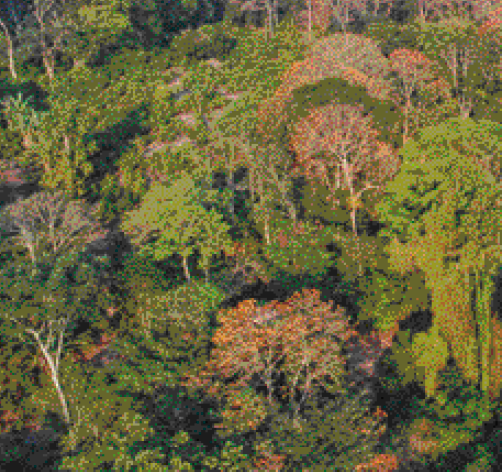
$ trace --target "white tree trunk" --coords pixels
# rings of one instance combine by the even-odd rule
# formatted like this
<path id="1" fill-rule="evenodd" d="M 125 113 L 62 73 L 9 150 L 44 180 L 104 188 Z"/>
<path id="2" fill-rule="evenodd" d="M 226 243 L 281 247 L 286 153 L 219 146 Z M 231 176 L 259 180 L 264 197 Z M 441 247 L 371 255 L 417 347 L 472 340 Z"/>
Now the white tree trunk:
<path id="1" fill-rule="evenodd" d="M 5 24 L 0 20 L 0 26 L 3 30 L 4 31 L 7 42 L 8 47 L 9 63 L 9 68 L 11 75 L 14 80 L 17 80 L 18 77 L 15 68 L 13 54 L 13 44 L 7 28 Z"/>
<path id="2" fill-rule="evenodd" d="M 32 330 L 29 330 L 36 340 L 45 358 L 51 372 L 51 378 L 55 387 L 63 410 L 63 414 L 65 418 L 66 423 L 70 424 L 71 421 L 65 396 L 61 388 L 57 371 L 58 367 L 59 357 L 61 353 L 63 337 L 63 333 L 61 331 L 58 346 L 58 352 L 56 356 L 56 360 L 55 364 L 48 350 L 48 346 L 44 346 L 43 342 L 42 342 L 38 333 Z"/>

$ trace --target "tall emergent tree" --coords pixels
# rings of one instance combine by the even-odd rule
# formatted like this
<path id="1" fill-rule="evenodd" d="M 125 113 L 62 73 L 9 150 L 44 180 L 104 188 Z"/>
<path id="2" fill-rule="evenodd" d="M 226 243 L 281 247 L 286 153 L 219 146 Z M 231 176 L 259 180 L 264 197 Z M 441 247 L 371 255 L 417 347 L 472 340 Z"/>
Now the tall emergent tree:
<path id="1" fill-rule="evenodd" d="M 2 330 L 10 336 L 27 342 L 34 341 L 36 348 L 40 350 L 61 406 L 66 423 L 71 421 L 65 394 L 61 386 L 59 366 L 65 343 L 65 334 L 75 327 L 75 318 L 86 311 L 82 305 L 93 285 L 89 280 L 92 271 L 79 265 L 78 258 L 87 244 L 97 237 L 97 224 L 89 217 L 81 203 L 68 201 L 61 193 L 57 194 L 43 192 L 8 206 L 2 215 L 2 232 L 8 236 L 2 249 L 12 252 L 11 262 L 2 267 L 0 275 L 0 294 Z M 27 256 L 15 257 L 16 252 L 27 253 Z"/>
<path id="2" fill-rule="evenodd" d="M 466 379 L 476 384 L 480 381 L 480 389 L 495 398 L 500 390 L 501 326 L 490 310 L 490 299 L 493 294 L 493 278 L 502 261 L 500 237 L 502 222 L 500 215 L 501 188 L 500 184 L 501 170 L 502 129 L 500 124 L 488 121 L 457 118 L 448 120 L 439 126 L 423 129 L 418 138 L 407 143 L 403 150 L 404 161 L 399 174 L 386 188 L 387 195 L 378 208 L 380 219 L 389 225 L 380 235 L 389 239 L 390 264 L 403 275 L 419 268 L 431 293 L 433 324 L 430 332 L 420 334 L 414 343 L 417 365 L 425 369 L 425 387 L 428 395 L 434 395 L 437 373 L 445 364 L 449 354 L 453 356 Z M 380 323 L 386 324 L 391 310 L 380 309 Z"/>

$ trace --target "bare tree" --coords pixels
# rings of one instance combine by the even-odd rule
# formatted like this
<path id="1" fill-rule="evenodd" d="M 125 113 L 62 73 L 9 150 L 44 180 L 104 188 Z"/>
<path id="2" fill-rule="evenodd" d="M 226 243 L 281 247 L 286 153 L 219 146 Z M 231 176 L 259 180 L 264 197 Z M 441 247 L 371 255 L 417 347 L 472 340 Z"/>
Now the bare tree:
<path id="1" fill-rule="evenodd" d="M 23 200 L 18 201 L 8 206 L 2 213 L 3 220 L 2 229 L 15 234 L 14 240 L 28 250 L 31 263 L 35 266 L 41 252 L 49 251 L 53 256 L 58 256 L 64 253 L 83 250 L 87 244 L 99 238 L 100 225 L 88 215 L 82 201 L 69 201 L 62 192 L 55 192 L 43 191 Z"/>

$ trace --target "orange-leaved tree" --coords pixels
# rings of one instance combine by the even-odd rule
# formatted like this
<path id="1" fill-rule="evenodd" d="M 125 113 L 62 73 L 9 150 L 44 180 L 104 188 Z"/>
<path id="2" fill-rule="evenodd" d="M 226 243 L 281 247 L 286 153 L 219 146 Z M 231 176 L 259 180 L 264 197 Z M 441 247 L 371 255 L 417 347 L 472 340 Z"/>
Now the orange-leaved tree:
<path id="1" fill-rule="evenodd" d="M 255 300 L 246 300 L 233 309 L 218 314 L 220 325 L 213 337 L 214 347 L 207 365 L 198 375 L 187 378 L 186 386 L 203 387 L 211 395 L 226 399 L 220 428 L 228 432 L 256 430 L 280 405 L 289 407 L 294 423 L 299 418 L 300 408 L 307 398 L 314 396 L 320 386 L 330 391 L 339 391 L 345 374 L 345 360 L 341 354 L 342 342 L 348 340 L 353 333 L 343 309 L 339 307 L 333 312 L 331 304 L 320 301 L 320 291 L 303 289 L 301 293 L 296 293 L 284 303 L 274 301 L 262 307 L 256 306 Z"/>

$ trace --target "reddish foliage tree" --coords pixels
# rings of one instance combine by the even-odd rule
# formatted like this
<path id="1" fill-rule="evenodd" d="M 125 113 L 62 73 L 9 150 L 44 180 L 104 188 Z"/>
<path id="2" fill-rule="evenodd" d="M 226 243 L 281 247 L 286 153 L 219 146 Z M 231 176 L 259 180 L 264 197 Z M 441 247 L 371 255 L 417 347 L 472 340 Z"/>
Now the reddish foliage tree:
<path id="1" fill-rule="evenodd" d="M 357 236 L 356 213 L 361 204 L 360 199 L 362 193 L 371 188 L 378 188 L 383 181 L 397 170 L 398 161 L 389 148 L 385 151 L 384 146 L 377 141 L 378 132 L 373 128 L 371 116 L 364 116 L 362 108 L 349 105 L 331 104 L 316 109 L 296 125 L 295 132 L 291 139 L 291 146 L 298 160 L 301 169 L 308 178 L 320 181 L 328 187 L 333 197 L 333 208 L 340 203 L 334 196 L 338 189 L 348 189 L 350 194 L 349 203 L 354 234 Z"/>
<path id="2" fill-rule="evenodd" d="M 305 399 L 314 394 L 316 387 L 339 388 L 341 378 L 345 373 L 345 360 L 341 355 L 341 341 L 347 341 L 354 334 L 340 306 L 334 313 L 330 304 L 320 301 L 320 291 L 304 289 L 283 303 L 275 301 L 263 307 L 257 307 L 254 300 L 246 300 L 233 309 L 219 315 L 221 326 L 213 336 L 214 348 L 209 362 L 201 373 L 186 380 L 186 386 L 203 386 L 213 395 L 231 398 L 224 413 L 225 420 L 246 421 L 251 429 L 255 429 L 267 416 L 264 409 L 274 407 L 279 396 L 290 401 L 295 419 Z M 249 388 L 257 378 L 267 388 L 265 401 L 250 393 Z M 283 385 L 278 385 L 278 374 L 283 374 L 286 379 Z"/>

